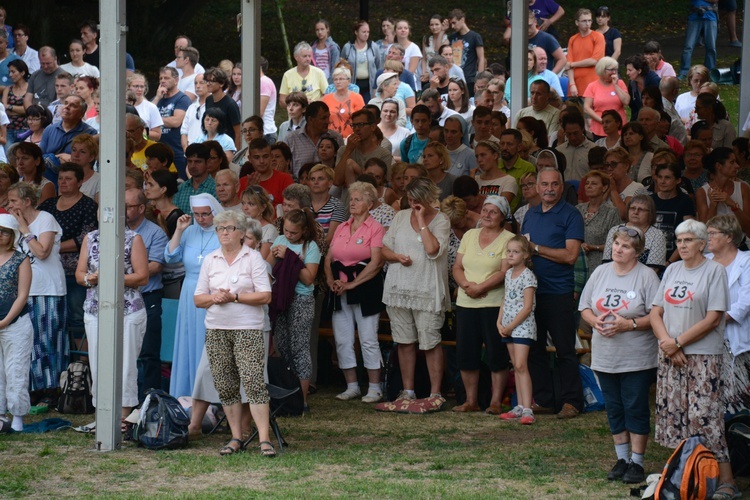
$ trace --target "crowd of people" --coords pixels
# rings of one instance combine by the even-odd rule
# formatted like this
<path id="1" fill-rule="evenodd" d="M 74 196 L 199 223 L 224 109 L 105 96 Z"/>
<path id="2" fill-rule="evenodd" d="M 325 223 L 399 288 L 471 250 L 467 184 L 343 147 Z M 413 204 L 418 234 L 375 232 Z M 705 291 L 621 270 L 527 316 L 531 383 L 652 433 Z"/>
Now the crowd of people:
<path id="1" fill-rule="evenodd" d="M 708 73 L 715 63 L 716 3 L 692 0 L 685 52 L 677 74 L 654 41 L 621 62 L 623 40 L 607 7 L 574 13 L 575 35 L 560 41 L 556 26 L 571 19 L 553 0 L 530 1 L 528 69 L 529 107 L 512 109 L 506 66 L 486 60 L 483 39 L 460 9 L 430 17 L 426 36 L 416 39 L 409 20 L 384 18 L 375 37 L 367 21 L 357 21 L 341 47 L 323 18 L 314 23 L 315 41 L 294 46 L 296 66 L 285 72 L 278 88 L 267 75 L 269 62 L 261 57 L 260 110 L 241 119 L 242 67 L 225 60 L 206 69 L 187 35 L 175 38 L 174 60 L 160 68 L 152 100 L 147 77 L 129 66 L 126 101 L 125 323 L 123 417 L 136 407 L 148 388 L 160 387 L 161 305 L 164 297 L 179 300 L 169 393 L 195 398 L 190 432 L 197 435 L 209 402 L 223 403 L 233 437 L 220 453 L 240 452 L 252 416 L 260 432 L 262 455 L 275 456 L 268 434 L 269 400 L 263 371 L 269 351 L 280 354 L 299 378 L 306 412 L 317 381 L 320 318 L 331 313 L 337 361 L 347 385 L 337 398 L 375 404 L 384 400 L 378 326 L 385 310 L 396 345 L 403 389 L 396 400 L 407 406 L 417 400 L 415 382 L 417 351 L 423 351 L 429 374 L 429 396 L 418 403 L 432 412 L 442 408 L 446 362 L 441 343 L 446 311 L 456 308 L 456 360 L 467 398 L 453 412 L 481 411 L 528 425 L 547 412 L 566 420 L 585 409 L 576 345 L 578 328 L 592 333 L 592 366 L 601 383 L 618 462 L 607 478 L 632 483 L 644 481 L 644 456 L 651 427 L 648 388 L 656 380 L 656 441 L 670 448 L 699 431 L 721 463 L 720 499 L 737 496 L 723 436 L 723 412 L 747 402 L 749 269 L 746 237 L 750 230 L 750 143 L 737 135 Z M 29 49 L 25 25 L 0 30 L 1 125 L 8 163 L 0 163 L 0 269 L 8 284 L 0 296 L 0 363 L 4 369 L 0 413 L 11 412 L 18 431 L 31 404 L 52 404 L 69 352 L 86 338 L 93 375 L 97 379 L 99 128 L 97 23 L 85 22 L 69 45 L 70 63 L 59 66 L 54 48 Z M 484 361 L 493 380 L 489 405 L 480 408 L 479 373 Z M 515 372 L 517 406 L 502 408 L 510 368 Z M 707 49 L 705 65 L 691 65 L 692 48 L 701 32 Z M 369 379 L 364 397 L 357 376 L 357 344 Z M 548 350 L 551 342 L 561 386 L 555 391 Z M 287 111 L 287 120 L 276 124 L 276 104 Z M 679 93 L 683 76 L 690 88 Z M 510 43 L 510 23 L 502 41 Z"/>

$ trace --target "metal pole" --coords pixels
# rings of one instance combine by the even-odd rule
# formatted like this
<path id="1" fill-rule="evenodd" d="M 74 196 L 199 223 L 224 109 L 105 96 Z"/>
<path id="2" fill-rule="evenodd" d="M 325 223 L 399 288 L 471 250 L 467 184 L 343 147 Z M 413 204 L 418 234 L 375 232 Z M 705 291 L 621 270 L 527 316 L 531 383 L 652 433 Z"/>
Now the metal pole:
<path id="1" fill-rule="evenodd" d="M 737 130 L 739 131 L 738 135 L 742 135 L 742 128 L 750 112 L 750 44 L 750 19 L 747 14 L 750 10 L 750 0 L 745 0 L 744 4 L 743 23 L 743 37 L 742 58 L 743 66 L 740 79 L 740 95 L 738 125 Z"/>
<path id="2" fill-rule="evenodd" d="M 511 103 L 508 103 L 511 110 L 511 119 L 523 108 L 526 107 L 528 91 L 527 88 L 528 58 L 527 54 L 528 48 L 528 0 L 512 0 L 511 17 L 511 51 L 510 53 L 511 65 L 510 71 L 512 76 L 511 81 Z"/>
<path id="3" fill-rule="evenodd" d="M 123 247 L 125 225 L 124 200 L 125 166 L 125 123 L 123 99 L 125 92 L 126 0 L 100 0 L 101 122 L 100 147 L 101 193 L 99 211 L 100 245 L 98 339 L 96 431 L 97 450 L 111 451 L 119 448 L 121 440 L 122 377 L 124 268 Z"/>
<path id="4" fill-rule="evenodd" d="M 243 119 L 259 113 L 260 109 L 260 60 L 261 14 L 260 9 L 262 0 L 245 0 L 242 4 L 242 30 L 241 34 L 242 46 L 242 51 L 241 55 L 243 80 L 242 91 L 242 107 L 241 111 Z"/>

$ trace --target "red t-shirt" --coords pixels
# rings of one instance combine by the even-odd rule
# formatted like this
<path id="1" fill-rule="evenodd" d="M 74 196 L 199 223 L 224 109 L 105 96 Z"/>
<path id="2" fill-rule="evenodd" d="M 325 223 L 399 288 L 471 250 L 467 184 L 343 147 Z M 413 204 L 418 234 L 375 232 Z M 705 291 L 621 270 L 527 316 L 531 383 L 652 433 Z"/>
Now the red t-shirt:
<path id="1" fill-rule="evenodd" d="M 623 124 L 627 122 L 627 118 L 624 106 L 617 94 L 612 84 L 605 85 L 598 79 L 589 84 L 582 96 L 593 100 L 592 106 L 595 112 L 601 116 L 604 111 L 612 109 L 618 112 L 622 120 Z M 591 132 L 598 136 L 606 136 L 601 123 L 592 119 L 590 123 Z M 617 84 L 626 95 L 628 91 L 625 84 L 622 80 L 618 80 Z M 576 75 L 576 81 L 578 80 Z"/>
<path id="2" fill-rule="evenodd" d="M 262 181 L 258 184 L 267 191 L 274 207 L 281 204 L 283 201 L 283 190 L 288 186 L 294 183 L 292 176 L 286 173 L 280 172 L 274 170 L 271 177 L 264 181 Z M 248 188 L 248 176 L 244 176 L 240 181 L 239 193 L 243 193 Z"/>

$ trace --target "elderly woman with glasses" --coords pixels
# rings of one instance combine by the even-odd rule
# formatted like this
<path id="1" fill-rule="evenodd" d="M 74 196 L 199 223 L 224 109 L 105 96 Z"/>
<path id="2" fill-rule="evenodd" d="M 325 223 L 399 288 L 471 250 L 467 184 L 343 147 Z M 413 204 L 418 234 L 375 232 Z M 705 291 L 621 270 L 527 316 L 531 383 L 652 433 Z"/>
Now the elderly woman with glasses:
<path id="1" fill-rule="evenodd" d="M 656 211 L 654 201 L 649 195 L 640 194 L 631 198 L 626 207 L 627 216 L 625 220 L 625 226 L 640 229 L 644 236 L 644 249 L 639 255 L 639 261 L 652 268 L 658 273 L 662 272 L 666 263 L 666 242 L 663 232 L 654 225 L 656 221 Z M 602 258 L 603 264 L 612 261 L 613 238 L 617 228 L 613 227 L 607 235 Z"/>
<path id="2" fill-rule="evenodd" d="M 224 211 L 219 202 L 209 194 L 200 194 L 190 197 L 190 205 L 194 216 L 182 215 L 177 221 L 176 229 L 165 250 L 165 259 L 167 264 L 183 263 L 185 270 L 185 275 L 180 296 L 176 323 L 172 370 L 169 393 L 176 397 L 192 395 L 196 373 L 205 341 L 205 310 L 197 308 L 193 299 L 203 261 L 211 252 L 220 246 L 214 227 L 213 216 Z"/>
<path id="3" fill-rule="evenodd" d="M 597 139 L 607 136 L 602 124 L 603 112 L 607 110 L 615 110 L 619 115 L 622 122 L 627 122 L 625 107 L 631 102 L 627 87 L 618 74 L 618 61 L 610 57 L 603 57 L 596 64 L 595 69 L 598 79 L 590 83 L 583 93 L 584 101 L 584 111 L 590 119 L 591 132 L 595 135 Z"/>
<path id="4" fill-rule="evenodd" d="M 321 99 L 329 107 L 330 117 L 330 123 L 329 128 L 339 133 L 345 138 L 352 134 L 352 114 L 365 107 L 365 103 L 361 95 L 351 91 L 348 87 L 351 80 L 351 71 L 347 68 L 343 67 L 339 67 L 334 70 L 332 75 L 335 92 L 326 95 Z"/>
<path id="5" fill-rule="evenodd" d="M 613 261 L 595 268 L 583 290 L 579 305 L 581 317 L 593 327 L 591 367 L 598 375 L 605 401 L 610 429 L 618 461 L 606 477 L 610 480 L 621 480 L 626 483 L 638 483 L 644 480 L 644 458 L 650 427 L 649 387 L 655 381 L 658 345 L 651 329 L 650 313 L 654 296 L 660 282 L 654 272 L 637 259 L 644 250 L 644 233 L 638 228 L 621 225 L 616 227 L 613 237 Z"/>
<path id="6" fill-rule="evenodd" d="M 744 235 L 736 218 L 731 215 L 721 215 L 712 218 L 707 222 L 708 252 L 707 257 L 723 265 L 727 274 L 730 298 L 730 305 L 726 315 L 725 343 L 729 348 L 729 357 L 724 358 L 725 362 L 730 359 L 733 367 L 724 373 L 732 373 L 734 377 L 727 377 L 725 399 L 729 407 L 728 412 L 734 414 L 736 410 L 750 406 L 750 393 L 747 388 L 750 375 L 750 321 L 750 253 L 739 251 Z"/>
<path id="7" fill-rule="evenodd" d="M 709 240 L 705 223 L 694 220 L 686 220 L 675 229 L 677 247 L 682 260 L 668 267 L 653 301 L 651 324 L 658 341 L 660 351 L 657 374 L 655 439 L 661 445 L 674 450 L 683 439 L 699 434 L 704 438 L 704 444 L 715 456 L 719 464 L 719 488 L 713 498 L 736 498 L 740 496 L 733 477 L 725 438 L 722 364 L 726 313 L 732 308 L 726 270 L 720 262 L 706 258 L 703 253 Z"/>
<path id="8" fill-rule="evenodd" d="M 259 433 L 261 455 L 269 457 L 275 456 L 275 450 L 269 440 L 269 397 L 264 381 L 265 344 L 263 339 L 264 317 L 263 305 L 271 303 L 271 287 L 265 263 L 261 255 L 242 244 L 248 222 L 244 214 L 226 210 L 215 217 L 215 229 L 221 246 L 207 255 L 205 263 L 201 269 L 194 295 L 194 302 L 197 307 L 206 310 L 205 320 L 206 334 L 205 345 L 216 388 L 225 411 L 233 438 L 220 451 L 220 455 L 229 455 L 242 450 L 242 402 L 240 392 L 240 383 L 245 388 L 250 409 Z"/>

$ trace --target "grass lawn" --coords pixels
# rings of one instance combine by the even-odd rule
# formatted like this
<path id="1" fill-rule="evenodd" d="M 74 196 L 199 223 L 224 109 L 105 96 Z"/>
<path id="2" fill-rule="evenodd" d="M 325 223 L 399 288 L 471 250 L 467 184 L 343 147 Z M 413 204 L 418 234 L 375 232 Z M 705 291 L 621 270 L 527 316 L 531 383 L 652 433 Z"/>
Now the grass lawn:
<path id="1" fill-rule="evenodd" d="M 333 399 L 338 389 L 329 386 L 310 398 L 312 413 L 303 417 L 279 419 L 290 448 L 276 460 L 263 459 L 254 450 L 229 457 L 219 457 L 218 451 L 229 435 L 213 435 L 192 443 L 188 449 L 155 453 L 124 442 L 121 452 L 94 453 L 94 437 L 67 430 L 49 434 L 4 435 L 0 437 L 0 496 L 141 496 L 148 494 L 196 497 L 207 495 L 225 497 L 270 495 L 289 498 L 343 496 L 413 498 L 438 497 L 465 498 L 627 498 L 631 488 L 621 483 L 609 483 L 605 478 L 615 459 L 604 412 L 591 413 L 563 422 L 551 416 L 540 416 L 534 426 L 522 426 L 483 414 L 454 414 L 449 410 L 426 415 L 382 414 L 357 401 L 343 402 Z M 646 459 L 646 472 L 659 472 L 671 452 L 650 443 Z M 67 416 L 51 413 L 31 420 L 58 416 L 71 419 L 77 425 L 91 422 L 92 416 Z"/>

